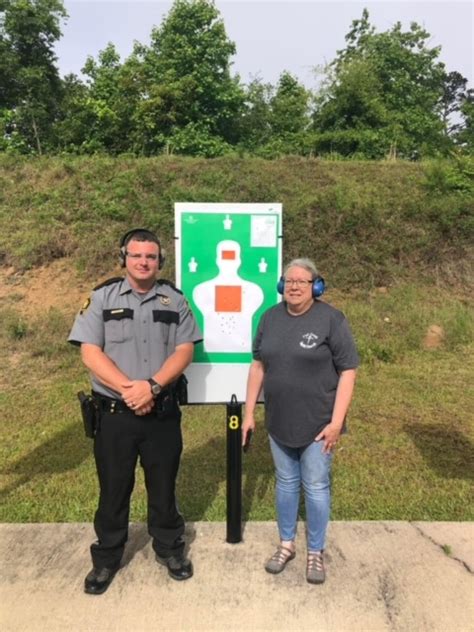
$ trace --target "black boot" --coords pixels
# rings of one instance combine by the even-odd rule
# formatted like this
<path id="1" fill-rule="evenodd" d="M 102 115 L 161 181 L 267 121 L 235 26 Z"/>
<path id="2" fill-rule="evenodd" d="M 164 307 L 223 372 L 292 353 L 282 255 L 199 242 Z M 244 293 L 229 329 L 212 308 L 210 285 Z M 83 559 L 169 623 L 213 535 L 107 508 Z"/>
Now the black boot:
<path id="1" fill-rule="evenodd" d="M 119 568 L 112 569 L 108 568 L 98 568 L 94 567 L 85 578 L 84 589 L 87 594 L 102 594 L 107 590 Z"/>

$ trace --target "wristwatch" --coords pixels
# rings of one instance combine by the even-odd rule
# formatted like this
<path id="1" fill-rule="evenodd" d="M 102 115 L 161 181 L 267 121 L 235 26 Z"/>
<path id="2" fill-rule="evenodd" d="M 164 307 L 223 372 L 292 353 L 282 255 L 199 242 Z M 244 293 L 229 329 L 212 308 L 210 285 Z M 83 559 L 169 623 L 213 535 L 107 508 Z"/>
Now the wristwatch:
<path id="1" fill-rule="evenodd" d="M 159 395 L 162 390 L 162 386 L 157 382 L 153 379 L 151 378 L 147 380 L 150 385 L 153 398 L 155 398 Z"/>

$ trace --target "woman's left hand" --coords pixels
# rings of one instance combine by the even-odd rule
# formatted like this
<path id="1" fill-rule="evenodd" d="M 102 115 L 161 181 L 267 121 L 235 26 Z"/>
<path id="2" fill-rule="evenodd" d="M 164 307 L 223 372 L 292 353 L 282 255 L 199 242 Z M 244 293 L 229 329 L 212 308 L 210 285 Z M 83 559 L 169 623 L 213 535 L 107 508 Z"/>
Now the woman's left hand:
<path id="1" fill-rule="evenodd" d="M 324 453 L 330 453 L 336 445 L 340 435 L 341 429 L 331 423 L 330 423 L 316 436 L 315 441 L 324 441 L 324 445 L 322 451 Z"/>

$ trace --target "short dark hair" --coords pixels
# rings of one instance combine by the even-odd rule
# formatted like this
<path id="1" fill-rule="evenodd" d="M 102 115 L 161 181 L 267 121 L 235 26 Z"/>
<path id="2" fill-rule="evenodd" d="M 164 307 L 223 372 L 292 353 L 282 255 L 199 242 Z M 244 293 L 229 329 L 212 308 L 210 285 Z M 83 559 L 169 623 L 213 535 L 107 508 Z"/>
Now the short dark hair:
<path id="1" fill-rule="evenodd" d="M 122 239 L 122 247 L 126 247 L 130 241 L 151 242 L 157 244 L 161 250 L 161 245 L 160 241 L 156 235 L 152 232 L 146 229 L 138 229 L 132 230 L 126 233 Z"/>

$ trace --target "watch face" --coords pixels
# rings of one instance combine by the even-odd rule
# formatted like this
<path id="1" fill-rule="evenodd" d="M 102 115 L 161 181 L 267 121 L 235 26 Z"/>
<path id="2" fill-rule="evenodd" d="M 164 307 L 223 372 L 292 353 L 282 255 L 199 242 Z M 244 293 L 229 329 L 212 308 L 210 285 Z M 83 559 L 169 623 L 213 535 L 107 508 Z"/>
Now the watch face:
<path id="1" fill-rule="evenodd" d="M 160 385 L 152 379 L 150 378 L 148 381 L 150 385 L 152 394 L 153 396 L 157 396 L 161 391 L 162 389 L 161 385 Z"/>

